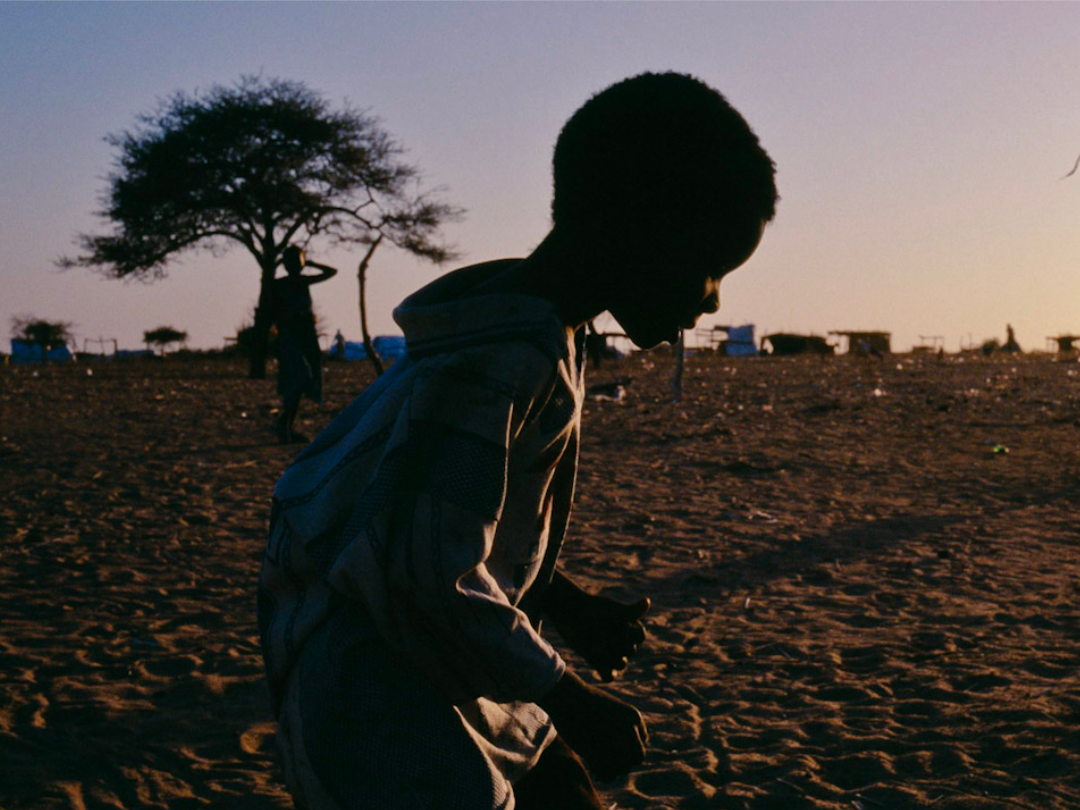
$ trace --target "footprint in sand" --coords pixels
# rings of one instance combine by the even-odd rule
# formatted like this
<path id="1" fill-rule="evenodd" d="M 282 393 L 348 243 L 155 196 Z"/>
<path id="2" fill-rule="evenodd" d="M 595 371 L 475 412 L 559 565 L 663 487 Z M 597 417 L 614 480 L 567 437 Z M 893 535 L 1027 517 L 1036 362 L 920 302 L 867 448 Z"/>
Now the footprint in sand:
<path id="1" fill-rule="evenodd" d="M 660 770 L 655 770 L 637 774 L 632 778 L 631 789 L 653 799 L 672 796 L 676 801 L 679 797 L 700 796 L 708 798 L 714 795 L 716 790 L 696 776 L 690 769 L 676 765 Z"/>
<path id="2" fill-rule="evenodd" d="M 895 777 L 895 769 L 891 757 L 878 753 L 867 753 L 859 755 L 828 760 L 822 763 L 823 776 L 828 781 L 844 790 L 857 790 L 879 782 L 883 782 Z"/>

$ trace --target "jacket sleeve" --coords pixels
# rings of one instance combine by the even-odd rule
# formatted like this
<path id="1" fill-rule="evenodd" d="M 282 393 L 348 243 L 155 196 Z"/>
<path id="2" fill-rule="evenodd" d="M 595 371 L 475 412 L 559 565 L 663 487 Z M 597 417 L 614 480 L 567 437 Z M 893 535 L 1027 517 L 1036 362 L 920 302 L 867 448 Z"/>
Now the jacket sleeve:
<path id="1" fill-rule="evenodd" d="M 383 505 L 334 564 L 329 580 L 335 589 L 361 601 L 388 642 L 418 666 L 452 700 L 459 704 L 481 696 L 500 702 L 534 701 L 552 688 L 566 668 L 562 660 L 508 596 L 487 566 L 506 494 L 508 463 L 513 443 L 524 422 L 535 416 L 552 387 L 553 368 L 526 354 L 507 374 L 482 363 L 450 363 L 419 377 L 397 421 L 374 484 L 383 492 Z"/>

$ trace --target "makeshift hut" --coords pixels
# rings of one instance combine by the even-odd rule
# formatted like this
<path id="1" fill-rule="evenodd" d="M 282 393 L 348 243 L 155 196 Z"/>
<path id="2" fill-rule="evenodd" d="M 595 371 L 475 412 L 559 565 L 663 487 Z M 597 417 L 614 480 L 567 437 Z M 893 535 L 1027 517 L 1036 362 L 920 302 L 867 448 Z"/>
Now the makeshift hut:
<path id="1" fill-rule="evenodd" d="M 769 348 L 767 353 L 774 355 L 785 355 L 806 354 L 829 355 L 834 354 L 835 347 L 827 342 L 825 337 L 814 335 L 800 335 L 785 333 L 773 333 L 762 338 L 762 353 L 766 352 L 765 347 L 767 343 Z"/>
<path id="2" fill-rule="evenodd" d="M 828 334 L 846 338 L 847 342 L 847 352 L 854 355 L 865 356 L 881 356 L 891 353 L 891 333 L 878 331 L 848 331 L 832 330 Z"/>
<path id="3" fill-rule="evenodd" d="M 1080 340 L 1080 336 L 1076 335 L 1061 335 L 1053 337 L 1048 337 L 1047 342 L 1056 343 L 1058 352 L 1064 354 L 1072 353 L 1076 351 L 1075 341 Z"/>
<path id="4" fill-rule="evenodd" d="M 913 354 L 939 353 L 944 351 L 944 336 L 938 335 L 919 335 L 920 343 L 911 349 Z"/>

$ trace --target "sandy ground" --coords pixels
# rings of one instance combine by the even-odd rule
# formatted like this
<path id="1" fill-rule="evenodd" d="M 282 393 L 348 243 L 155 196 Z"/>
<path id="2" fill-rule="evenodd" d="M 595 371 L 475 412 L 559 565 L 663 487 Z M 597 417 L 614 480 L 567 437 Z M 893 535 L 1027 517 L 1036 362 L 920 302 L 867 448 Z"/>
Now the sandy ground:
<path id="1" fill-rule="evenodd" d="M 569 573 L 617 597 L 651 596 L 650 641 L 616 689 L 645 711 L 652 735 L 649 760 L 632 776 L 601 786 L 616 808 L 856 808 L 1080 808 L 1080 365 L 1043 358 L 814 358 L 737 360 L 696 355 L 688 361 L 683 403 L 670 403 L 670 357 L 649 354 L 592 373 L 591 383 L 633 376 L 623 402 L 590 402 L 586 409 L 578 505 L 564 560 Z M 0 371 L 0 808 L 266 808 L 291 806 L 279 782 L 254 623 L 254 592 L 271 487 L 296 450 L 272 443 L 273 381 L 247 381 L 238 366 L 222 360 L 175 359 Z M 329 366 L 323 407 L 304 406 L 302 428 L 313 435 L 371 379 L 365 366 Z"/>

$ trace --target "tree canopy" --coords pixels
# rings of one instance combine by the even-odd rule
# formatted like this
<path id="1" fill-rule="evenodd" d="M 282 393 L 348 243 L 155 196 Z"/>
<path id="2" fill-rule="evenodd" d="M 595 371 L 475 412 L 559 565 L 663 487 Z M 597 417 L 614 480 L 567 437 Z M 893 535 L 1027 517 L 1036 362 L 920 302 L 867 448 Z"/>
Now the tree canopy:
<path id="1" fill-rule="evenodd" d="M 158 346 L 163 356 L 168 345 L 175 343 L 182 343 L 186 342 L 188 335 L 186 331 L 178 330 L 171 326 L 160 326 L 152 330 L 144 331 L 144 341 L 148 346 L 153 345 Z"/>
<path id="2" fill-rule="evenodd" d="M 44 320 L 31 315 L 13 316 L 11 324 L 11 336 L 42 348 L 45 353 L 56 347 L 65 345 L 72 339 L 71 326 L 70 322 Z"/>
<path id="3" fill-rule="evenodd" d="M 255 257 L 261 269 L 262 287 L 256 325 L 256 344 L 264 347 L 267 330 L 266 294 L 284 250 L 290 243 L 306 246 L 319 238 L 329 244 L 371 244 L 380 238 L 424 259 L 442 263 L 452 252 L 439 240 L 440 225 L 459 216 L 460 210 L 439 199 L 438 190 L 422 192 L 417 168 L 403 160 L 404 151 L 374 117 L 349 105 L 334 110 L 323 96 L 298 82 L 247 75 L 231 86 L 215 85 L 201 94 L 178 92 L 161 102 L 155 111 L 138 116 L 136 127 L 105 139 L 119 151 L 99 215 L 112 226 L 108 233 L 78 235 L 80 255 L 59 260 L 62 267 L 85 266 L 115 278 L 153 280 L 165 277 L 169 260 L 196 246 L 219 252 L 238 242 Z M 253 375 L 260 376 L 256 368 L 264 359 L 253 360 Z"/>

